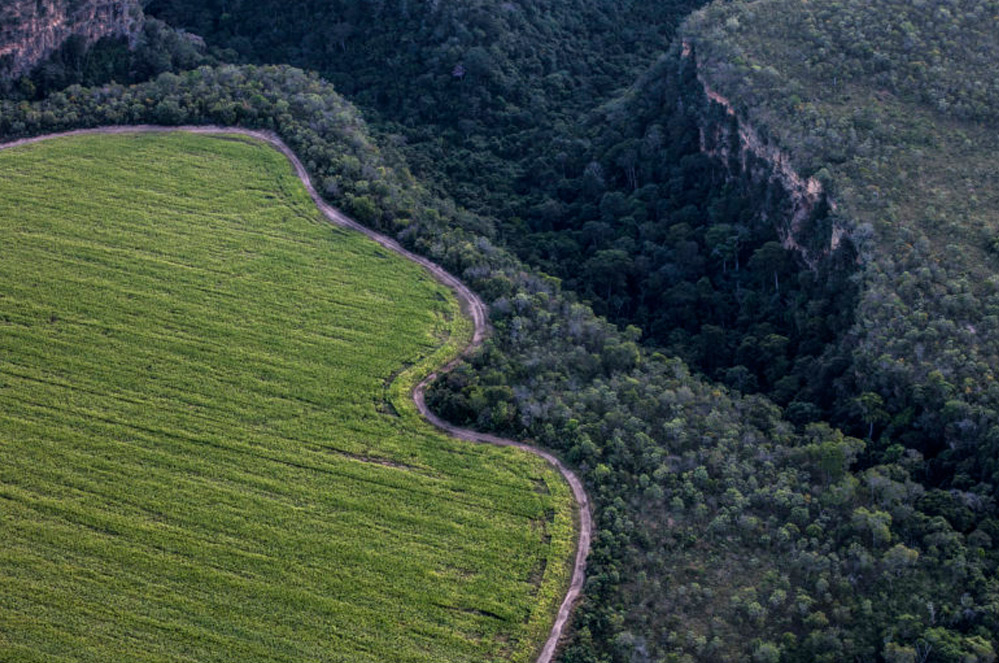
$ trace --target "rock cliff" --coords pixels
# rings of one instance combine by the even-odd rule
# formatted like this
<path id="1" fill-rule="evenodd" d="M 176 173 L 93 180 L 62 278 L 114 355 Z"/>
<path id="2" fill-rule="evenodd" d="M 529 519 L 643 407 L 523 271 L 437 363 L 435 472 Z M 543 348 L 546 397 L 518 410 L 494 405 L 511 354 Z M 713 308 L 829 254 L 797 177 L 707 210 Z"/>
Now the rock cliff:
<path id="1" fill-rule="evenodd" d="M 739 116 L 733 103 L 715 90 L 699 66 L 693 46 L 685 40 L 681 48 L 681 66 L 694 67 L 700 100 L 700 145 L 702 152 L 722 161 L 733 176 L 746 177 L 765 192 L 768 202 L 763 208 L 775 225 L 785 248 L 796 251 L 808 265 L 814 268 L 818 262 L 838 249 L 846 236 L 846 229 L 834 215 L 836 204 L 826 193 L 822 183 L 815 177 L 804 177 L 796 171 L 788 154 Z"/>
<path id="2" fill-rule="evenodd" d="M 142 12 L 139 0 L 5 0 L 0 7 L 0 78 L 13 78 L 28 72 L 64 43 L 70 36 L 79 35 L 89 44 L 108 36 L 123 36 L 134 40 L 142 24 Z"/>

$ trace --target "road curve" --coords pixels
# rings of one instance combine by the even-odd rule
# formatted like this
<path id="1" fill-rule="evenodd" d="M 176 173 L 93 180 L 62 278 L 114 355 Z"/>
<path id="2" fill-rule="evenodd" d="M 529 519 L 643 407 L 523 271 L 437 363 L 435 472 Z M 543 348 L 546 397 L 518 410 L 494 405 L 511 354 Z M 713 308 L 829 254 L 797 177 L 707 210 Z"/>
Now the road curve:
<path id="1" fill-rule="evenodd" d="M 571 582 L 550 633 L 535 663 L 551 663 L 573 608 L 581 594 L 585 577 L 585 568 L 592 536 L 592 518 L 588 498 L 580 479 L 553 454 L 532 445 L 451 425 L 433 414 L 425 404 L 425 393 L 429 384 L 440 375 L 451 371 L 462 358 L 478 348 L 489 333 L 488 310 L 482 299 L 457 278 L 435 263 L 404 248 L 396 241 L 358 223 L 324 201 L 315 190 L 308 172 L 295 153 L 273 132 L 218 126 L 188 126 L 128 125 L 91 128 L 44 135 L 0 144 L 0 150 L 50 139 L 75 135 L 185 132 L 201 134 L 220 134 L 249 136 L 267 143 L 286 156 L 314 202 L 330 223 L 358 231 L 384 247 L 424 267 L 438 281 L 454 292 L 462 308 L 472 319 L 474 326 L 473 337 L 460 355 L 441 368 L 425 377 L 413 390 L 412 396 L 418 410 L 424 418 L 436 427 L 454 437 L 467 441 L 521 449 L 542 458 L 559 471 L 570 487 L 577 505 L 579 532 Z"/>

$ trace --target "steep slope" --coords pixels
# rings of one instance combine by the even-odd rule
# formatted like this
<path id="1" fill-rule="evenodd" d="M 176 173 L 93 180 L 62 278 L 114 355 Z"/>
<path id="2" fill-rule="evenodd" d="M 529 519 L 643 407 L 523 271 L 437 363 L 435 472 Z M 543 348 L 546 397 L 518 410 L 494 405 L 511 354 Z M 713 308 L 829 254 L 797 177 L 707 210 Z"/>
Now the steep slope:
<path id="1" fill-rule="evenodd" d="M 0 7 L 0 78 L 15 77 L 26 73 L 60 47 L 69 37 L 76 36 L 87 46 L 104 37 L 120 37 L 135 38 L 141 29 L 142 15 L 140 0 L 9 0 Z"/>
<path id="2" fill-rule="evenodd" d="M 871 407 L 841 402 L 839 415 L 867 425 L 882 450 L 898 441 L 934 460 L 933 480 L 958 488 L 998 483 L 999 392 L 992 387 L 999 341 L 996 241 L 999 229 L 995 123 L 999 97 L 991 67 L 999 42 L 994 30 L 983 28 L 999 8 L 993 1 L 965 0 L 947 8 L 919 3 L 770 2 L 718 4 L 695 16 L 686 27 L 683 57 L 694 62 L 710 104 L 728 114 L 722 123 L 707 109 L 704 135 L 716 134 L 727 122 L 736 125 L 743 157 L 750 152 L 778 154 L 779 168 L 796 172 L 812 191 L 827 193 L 836 209 L 826 242 L 837 242 L 846 228 L 859 247 L 865 276 L 854 336 L 853 368 L 843 380 L 844 393 L 853 398 L 866 394 Z"/>
<path id="3" fill-rule="evenodd" d="M 999 476 L 999 394 L 994 382 L 999 348 L 999 263 L 996 259 L 999 212 L 996 122 L 999 97 L 993 69 L 999 41 L 993 26 L 999 3 L 965 0 L 952 3 L 766 0 L 712 4 L 686 22 L 674 55 L 674 69 L 691 82 L 687 102 L 697 106 L 700 150 L 724 165 L 732 179 L 766 183 L 786 197 L 785 213 L 773 219 L 784 242 L 812 270 L 845 241 L 856 247 L 860 289 L 853 324 L 839 341 L 841 365 L 827 413 L 843 428 L 868 439 L 863 464 L 883 464 L 880 472 L 904 466 L 919 480 L 911 509 L 886 508 L 883 565 L 896 567 L 898 581 L 876 590 L 882 601 L 867 627 L 883 639 L 885 660 L 995 660 L 995 499 Z M 956 574 L 937 557 L 941 545 L 961 546 L 982 543 L 983 574 Z M 839 634 L 841 656 L 844 633 L 859 636 L 858 613 L 836 616 L 829 623 Z M 804 224 L 818 205 L 824 208 L 822 225 Z M 952 589 L 942 593 L 933 578 L 946 578 Z M 951 530 L 944 539 L 931 532 L 936 526 Z M 909 556 L 886 545 L 899 540 Z M 874 510 L 866 508 L 853 516 L 867 519 Z M 850 582 L 865 575 L 858 566 Z"/>
<path id="4" fill-rule="evenodd" d="M 280 0 L 154 0 L 146 9 L 150 14 L 204 36 L 210 45 L 232 49 L 229 53 L 251 63 L 286 63 L 318 71 L 360 108 L 378 131 L 403 148 L 413 168 L 441 191 L 473 211 L 496 215 L 503 224 L 517 225 L 507 217 L 524 214 L 525 193 L 539 185 L 534 172 L 536 163 L 548 163 L 574 139 L 572 128 L 587 111 L 630 83 L 648 60 L 666 47 L 680 19 L 704 0 L 670 0 L 666 2 L 590 0 L 487 1 L 425 0 L 360 1 Z"/>

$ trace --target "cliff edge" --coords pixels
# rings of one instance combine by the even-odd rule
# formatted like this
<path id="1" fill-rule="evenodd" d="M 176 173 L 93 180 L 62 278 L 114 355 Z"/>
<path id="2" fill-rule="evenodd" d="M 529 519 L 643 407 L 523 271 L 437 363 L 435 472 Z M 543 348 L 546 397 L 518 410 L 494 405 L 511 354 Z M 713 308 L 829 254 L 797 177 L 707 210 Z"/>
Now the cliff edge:
<path id="1" fill-rule="evenodd" d="M 714 88 L 698 61 L 694 46 L 689 40 L 681 40 L 680 67 L 691 67 L 696 86 L 701 151 L 724 164 L 730 175 L 748 179 L 752 184 L 763 189 L 768 202 L 763 205 L 764 214 L 773 222 L 785 248 L 796 252 L 809 267 L 815 269 L 818 263 L 838 249 L 847 233 L 844 222 L 834 216 L 838 205 L 828 194 L 822 182 L 815 176 L 803 176 L 795 167 L 789 154 L 738 112 L 735 104 Z"/>
<path id="2" fill-rule="evenodd" d="M 133 41 L 141 28 L 143 16 L 139 0 L 8 0 L 0 9 L 0 78 L 15 78 L 26 73 L 57 49 L 70 37 L 76 35 L 83 37 L 88 45 L 104 37 L 125 37 Z"/>

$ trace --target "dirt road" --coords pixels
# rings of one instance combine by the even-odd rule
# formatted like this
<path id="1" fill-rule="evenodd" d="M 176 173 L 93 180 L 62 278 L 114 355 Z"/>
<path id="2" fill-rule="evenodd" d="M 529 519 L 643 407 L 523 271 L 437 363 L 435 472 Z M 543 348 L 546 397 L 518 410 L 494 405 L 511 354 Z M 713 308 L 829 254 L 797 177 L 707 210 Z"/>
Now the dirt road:
<path id="1" fill-rule="evenodd" d="M 474 324 L 473 337 L 461 354 L 466 355 L 478 348 L 489 333 L 487 308 L 484 302 L 461 281 L 430 260 L 406 250 L 396 241 L 358 223 L 327 203 L 318 195 L 304 166 L 291 149 L 275 133 L 219 126 L 190 126 L 168 127 L 152 125 L 132 125 L 91 128 L 41 136 L 0 144 L 0 150 L 54 138 L 76 135 L 101 134 L 163 133 L 180 131 L 202 134 L 222 134 L 251 136 L 267 143 L 285 155 L 319 209 L 331 223 L 358 231 L 388 249 L 424 267 L 441 283 L 453 290 L 463 309 L 471 318 Z M 425 391 L 429 384 L 440 375 L 453 369 L 460 360 L 460 356 L 426 377 L 414 388 L 412 396 L 421 415 L 433 425 L 452 436 L 467 441 L 517 448 L 541 457 L 558 470 L 570 486 L 577 506 L 578 528 L 577 546 L 570 586 L 560 608 L 550 634 L 537 659 L 536 663 L 551 663 L 575 603 L 581 594 L 585 577 L 585 568 L 592 535 L 592 518 L 588 499 L 580 479 L 551 453 L 528 444 L 454 426 L 442 420 L 429 411 L 425 402 Z"/>

